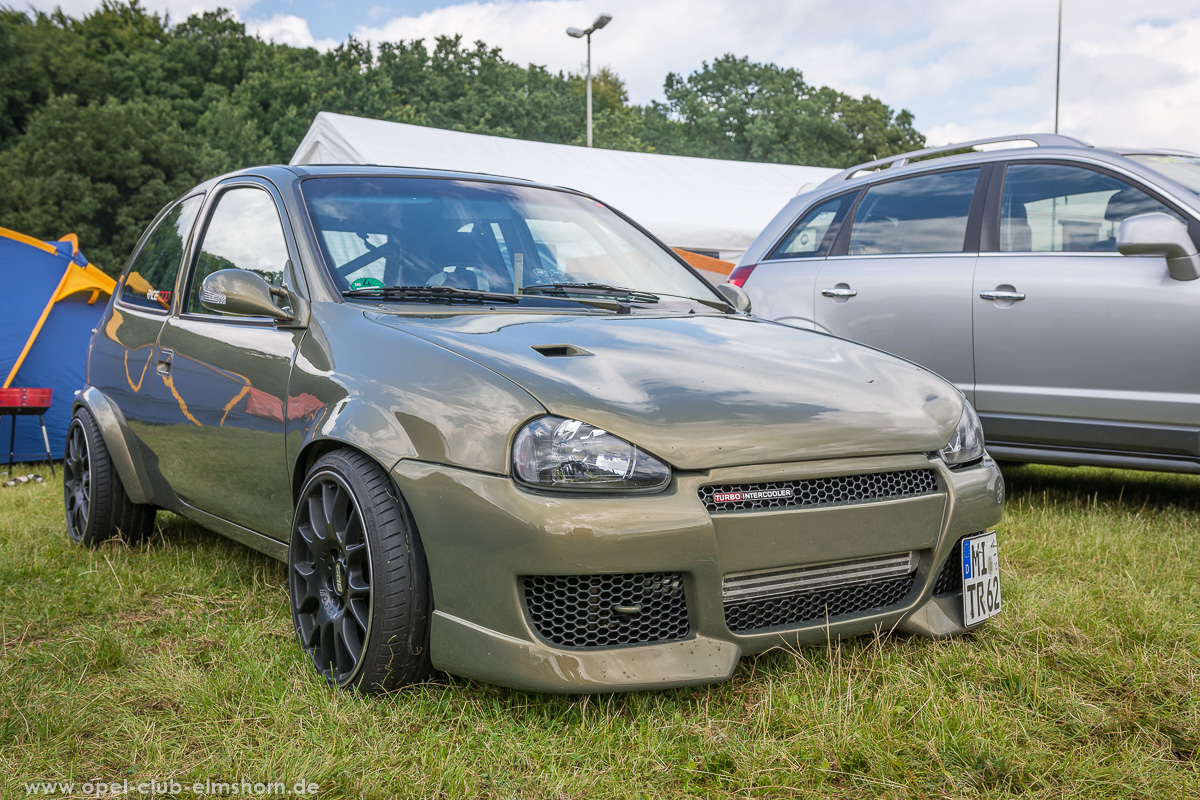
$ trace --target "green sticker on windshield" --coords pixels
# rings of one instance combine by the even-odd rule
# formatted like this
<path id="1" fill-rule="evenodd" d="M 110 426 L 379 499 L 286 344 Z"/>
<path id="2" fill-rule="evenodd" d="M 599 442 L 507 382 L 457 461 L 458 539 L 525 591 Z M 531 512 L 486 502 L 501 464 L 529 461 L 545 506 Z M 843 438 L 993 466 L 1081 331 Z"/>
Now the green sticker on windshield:
<path id="1" fill-rule="evenodd" d="M 354 290 L 368 288 L 383 288 L 383 285 L 381 281 L 370 277 L 362 277 L 364 278 L 359 278 L 352 282 L 351 289 Z"/>

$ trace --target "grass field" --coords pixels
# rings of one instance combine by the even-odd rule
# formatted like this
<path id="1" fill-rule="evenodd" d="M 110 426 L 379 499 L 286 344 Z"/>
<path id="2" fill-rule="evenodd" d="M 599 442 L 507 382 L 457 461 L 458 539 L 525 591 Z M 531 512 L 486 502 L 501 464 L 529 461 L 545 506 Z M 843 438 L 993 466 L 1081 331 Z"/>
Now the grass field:
<path id="1" fill-rule="evenodd" d="M 1006 472 L 1010 500 L 1000 539 L 1006 609 L 999 618 L 974 635 L 946 642 L 900 637 L 867 638 L 744 659 L 732 682 L 712 687 L 600 697 L 531 695 L 447 677 L 382 698 L 361 698 L 330 690 L 316 681 L 292 637 L 282 565 L 162 512 L 155 540 L 132 549 L 117 542 L 92 552 L 67 544 L 58 481 L 0 490 L 0 797 L 25 798 L 27 782 L 76 781 L 75 791 L 36 796 L 83 796 L 84 781 L 128 782 L 132 798 L 148 780 L 191 798 L 194 783 L 315 783 L 325 798 L 930 797 L 1200 798 L 1200 477 L 1028 466 Z"/>

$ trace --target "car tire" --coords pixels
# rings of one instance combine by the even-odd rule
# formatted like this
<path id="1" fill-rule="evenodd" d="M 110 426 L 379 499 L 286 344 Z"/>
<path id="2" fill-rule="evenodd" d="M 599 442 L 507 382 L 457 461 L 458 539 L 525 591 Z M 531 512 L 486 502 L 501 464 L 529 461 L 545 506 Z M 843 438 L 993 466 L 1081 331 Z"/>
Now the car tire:
<path id="1" fill-rule="evenodd" d="M 134 503 L 129 499 L 95 419 L 85 407 L 75 412 L 68 430 L 63 466 L 64 484 L 64 500 L 68 533 L 73 542 L 92 548 L 107 540 L 120 538 L 130 543 L 137 543 L 147 538 L 153 529 L 157 509 L 151 505 Z"/>
<path id="2" fill-rule="evenodd" d="M 429 653 L 429 625 L 432 608 L 432 592 L 424 554 L 412 515 L 388 473 L 370 457 L 353 450 L 337 450 L 320 457 L 309 471 L 297 502 L 288 555 L 290 605 L 297 639 L 319 673 L 332 685 L 371 693 L 385 692 L 428 678 L 432 672 Z"/>

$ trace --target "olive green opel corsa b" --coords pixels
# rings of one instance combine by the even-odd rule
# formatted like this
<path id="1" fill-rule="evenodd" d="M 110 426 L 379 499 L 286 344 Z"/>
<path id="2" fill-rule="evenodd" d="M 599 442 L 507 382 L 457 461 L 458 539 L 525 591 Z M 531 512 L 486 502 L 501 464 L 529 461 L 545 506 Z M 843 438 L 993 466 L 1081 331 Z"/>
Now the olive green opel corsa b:
<path id="1" fill-rule="evenodd" d="M 1003 506 L 1003 478 L 984 451 L 976 414 L 953 386 L 923 368 L 862 345 L 754 318 L 740 289 L 717 290 L 629 219 L 582 193 L 490 176 L 384 168 L 275 166 L 244 171 L 204 183 L 164 209 L 140 241 L 90 345 L 86 386 L 76 397 L 64 469 L 68 533 L 83 545 L 147 536 L 161 507 L 286 562 L 290 604 L 299 643 L 323 678 L 339 686 L 383 692 L 440 671 L 530 690 L 585 692 L 678 686 L 728 680 L 742 654 L 882 630 L 941 636 L 959 633 L 996 613 L 1001 605 L 995 531 Z"/>

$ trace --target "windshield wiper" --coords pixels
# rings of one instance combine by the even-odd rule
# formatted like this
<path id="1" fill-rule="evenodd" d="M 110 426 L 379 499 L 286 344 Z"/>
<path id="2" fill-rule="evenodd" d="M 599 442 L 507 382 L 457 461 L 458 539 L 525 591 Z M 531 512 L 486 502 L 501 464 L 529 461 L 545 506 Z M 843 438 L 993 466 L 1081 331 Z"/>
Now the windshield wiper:
<path id="1" fill-rule="evenodd" d="M 654 294 L 623 287 L 619 287 L 606 284 L 588 282 L 590 283 L 559 283 L 541 284 L 523 287 L 519 291 L 524 294 L 538 294 L 553 295 L 569 297 L 573 295 L 600 297 L 622 298 L 626 300 L 647 303 L 655 303 L 659 302 L 659 296 Z"/>
<path id="2" fill-rule="evenodd" d="M 367 287 L 343 291 L 342 296 L 356 298 L 362 297 L 407 300 L 414 300 L 433 303 L 458 301 L 485 304 L 503 303 L 510 304 L 519 303 L 520 299 L 514 295 L 448 286 L 410 286 Z"/>

